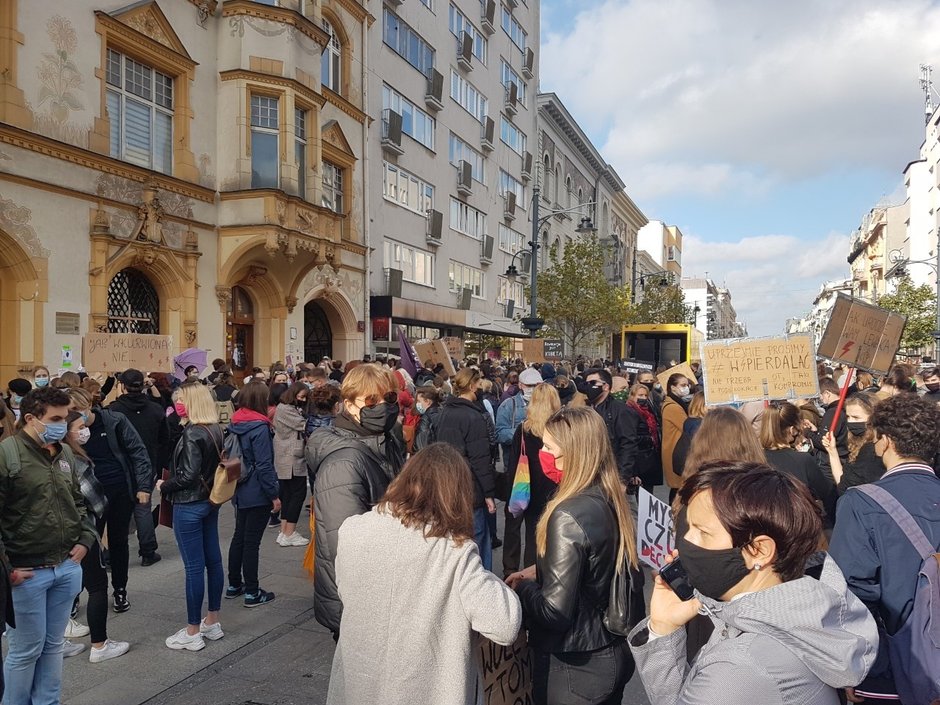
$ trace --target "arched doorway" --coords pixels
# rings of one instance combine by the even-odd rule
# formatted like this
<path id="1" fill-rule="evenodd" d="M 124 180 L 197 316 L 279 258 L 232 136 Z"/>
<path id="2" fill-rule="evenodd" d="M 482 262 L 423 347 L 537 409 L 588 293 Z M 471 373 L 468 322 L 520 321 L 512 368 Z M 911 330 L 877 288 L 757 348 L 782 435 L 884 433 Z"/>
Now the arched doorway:
<path id="1" fill-rule="evenodd" d="M 160 301 L 155 287 L 143 273 L 133 268 L 125 268 L 115 274 L 108 286 L 107 299 L 108 333 L 160 334 Z"/>
<path id="2" fill-rule="evenodd" d="M 255 316 L 253 302 L 245 289 L 236 285 L 232 289 L 231 302 L 227 317 L 227 348 L 228 358 L 233 370 L 234 376 L 239 383 L 250 374 L 254 364 L 254 332 Z"/>
<path id="3" fill-rule="evenodd" d="M 332 339 L 332 330 L 326 313 L 320 304 L 315 300 L 310 300 L 304 307 L 304 359 L 308 362 L 317 363 L 325 356 L 332 357 L 333 344 Z"/>

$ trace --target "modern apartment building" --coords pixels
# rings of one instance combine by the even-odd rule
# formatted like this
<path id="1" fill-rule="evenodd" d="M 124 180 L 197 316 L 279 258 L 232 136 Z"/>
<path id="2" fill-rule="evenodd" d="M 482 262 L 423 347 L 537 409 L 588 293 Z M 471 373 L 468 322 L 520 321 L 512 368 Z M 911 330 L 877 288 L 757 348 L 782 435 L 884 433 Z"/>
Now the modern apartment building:
<path id="1" fill-rule="evenodd" d="M 670 273 L 674 281 L 678 281 L 682 275 L 681 259 L 683 235 L 677 226 L 668 225 L 661 221 L 653 220 L 642 227 L 639 233 L 639 249 L 647 251 L 656 263 Z"/>
<path id="2" fill-rule="evenodd" d="M 388 0 L 376 13 L 376 25 L 369 39 L 369 102 L 373 117 L 367 153 L 372 263 L 369 283 L 373 349 L 398 351 L 397 326 L 405 326 L 411 339 L 478 334 L 520 336 L 524 334 L 514 318 L 526 306 L 521 278 L 504 276 L 511 264 L 524 276 L 530 261 L 521 255 L 530 239 L 532 184 L 536 176 L 539 4 L 537 0 Z"/>
<path id="3" fill-rule="evenodd" d="M 368 303 L 366 230 L 367 98 L 366 39 L 373 18 L 358 0 L 142 0 L 71 0 L 61 3 L 3 0 L 0 4 L 0 368 L 0 381 L 27 374 L 35 364 L 80 366 L 82 335 L 91 331 L 172 335 L 175 350 L 197 346 L 231 362 L 239 374 L 290 356 L 296 361 L 329 355 L 347 360 L 364 353 Z"/>

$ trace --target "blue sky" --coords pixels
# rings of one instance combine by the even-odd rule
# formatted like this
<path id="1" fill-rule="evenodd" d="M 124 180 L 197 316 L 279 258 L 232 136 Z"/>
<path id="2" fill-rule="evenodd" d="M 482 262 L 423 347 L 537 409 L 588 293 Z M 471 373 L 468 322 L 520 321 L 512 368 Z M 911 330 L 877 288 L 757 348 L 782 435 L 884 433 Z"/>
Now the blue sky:
<path id="1" fill-rule="evenodd" d="M 919 63 L 934 63 L 940 84 L 940 6 L 928 0 L 827 0 L 772 3 L 766 0 L 542 0 L 541 90 L 556 92 L 628 186 L 627 190 L 648 217 L 678 225 L 686 236 L 682 265 L 686 274 L 708 276 L 730 287 L 735 306 L 753 336 L 781 333 L 786 318 L 806 312 L 823 281 L 847 276 L 848 238 L 866 212 L 884 198 L 903 201 L 902 169 L 916 157 L 924 137 L 923 96 L 918 83 Z"/>

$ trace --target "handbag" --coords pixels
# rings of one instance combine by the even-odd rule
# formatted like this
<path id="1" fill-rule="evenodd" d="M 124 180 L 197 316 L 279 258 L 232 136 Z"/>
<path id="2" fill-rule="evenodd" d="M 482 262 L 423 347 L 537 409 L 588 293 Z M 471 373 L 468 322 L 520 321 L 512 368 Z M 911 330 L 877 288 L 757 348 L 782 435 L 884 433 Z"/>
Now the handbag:
<path id="1" fill-rule="evenodd" d="M 241 477 L 242 467 L 241 457 L 230 457 L 227 451 L 222 448 L 215 438 L 214 432 L 208 431 L 219 454 L 219 462 L 215 471 L 213 482 L 209 490 L 209 502 L 215 506 L 220 506 L 230 501 L 234 496 Z"/>
<path id="2" fill-rule="evenodd" d="M 520 434 L 521 451 L 516 468 L 513 484 L 508 503 L 508 509 L 513 516 L 518 517 L 528 508 L 531 498 L 531 477 L 528 459 L 526 452 L 524 436 Z"/>
<path id="3" fill-rule="evenodd" d="M 168 496 L 161 493 L 161 498 L 158 507 L 158 519 L 157 523 L 162 526 L 173 529 L 173 505 Z M 165 483 L 171 477 L 171 471 L 165 468 L 162 472 L 162 479 Z"/>
<path id="4" fill-rule="evenodd" d="M 645 595 L 643 590 L 645 579 L 642 571 L 632 566 L 627 555 L 625 555 L 620 570 L 615 570 L 611 581 L 609 598 L 607 607 L 604 613 L 603 622 L 606 629 L 614 635 L 626 637 L 634 627 L 642 621 L 646 615 Z"/>

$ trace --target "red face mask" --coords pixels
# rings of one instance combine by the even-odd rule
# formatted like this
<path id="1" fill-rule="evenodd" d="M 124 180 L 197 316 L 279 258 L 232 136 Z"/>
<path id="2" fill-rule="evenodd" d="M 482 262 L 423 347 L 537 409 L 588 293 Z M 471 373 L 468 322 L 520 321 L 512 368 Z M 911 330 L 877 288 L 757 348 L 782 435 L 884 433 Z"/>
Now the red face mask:
<path id="1" fill-rule="evenodd" d="M 174 408 L 178 417 L 182 419 L 187 417 L 187 410 L 185 404 L 179 401 L 174 403 Z"/>
<path id="2" fill-rule="evenodd" d="M 545 450 L 539 450 L 539 461 L 541 469 L 544 475 L 555 484 L 560 484 L 562 477 L 562 471 L 556 467 L 556 458 Z"/>

